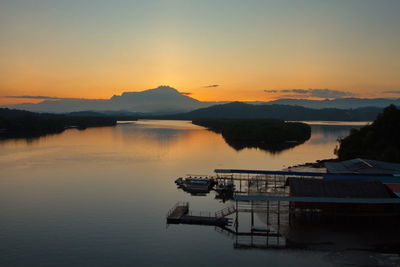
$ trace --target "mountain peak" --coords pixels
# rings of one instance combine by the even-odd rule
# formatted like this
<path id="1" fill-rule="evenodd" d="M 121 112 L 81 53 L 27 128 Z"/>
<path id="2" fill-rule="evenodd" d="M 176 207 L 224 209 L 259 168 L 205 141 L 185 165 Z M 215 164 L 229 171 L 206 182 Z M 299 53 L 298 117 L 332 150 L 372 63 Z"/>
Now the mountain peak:
<path id="1" fill-rule="evenodd" d="M 181 96 L 181 93 L 176 89 L 167 85 L 162 85 L 155 88 L 142 91 L 142 93 L 155 93 L 172 94 L 170 93 L 176 94 L 180 94 Z"/>
<path id="2" fill-rule="evenodd" d="M 186 111 L 205 106 L 201 102 L 195 99 L 185 95 L 181 93 L 176 89 L 172 87 L 166 85 L 162 85 L 155 88 L 142 91 L 128 92 L 124 92 L 120 95 L 113 96 L 109 101 L 115 105 L 118 105 L 121 109 L 123 106 L 125 110 L 145 112 L 158 112 L 167 110 L 170 111 Z"/>
<path id="3" fill-rule="evenodd" d="M 149 90 L 163 90 L 174 91 L 178 91 L 178 90 L 174 88 L 167 85 L 161 85 L 156 88 L 152 89 Z"/>
<path id="4" fill-rule="evenodd" d="M 149 89 L 143 91 L 135 92 L 124 92 L 120 95 L 122 96 L 113 96 L 113 98 L 123 97 L 137 95 L 151 95 L 155 94 L 160 95 L 182 95 L 178 90 L 172 87 L 166 85 L 162 85 L 155 88 Z"/>

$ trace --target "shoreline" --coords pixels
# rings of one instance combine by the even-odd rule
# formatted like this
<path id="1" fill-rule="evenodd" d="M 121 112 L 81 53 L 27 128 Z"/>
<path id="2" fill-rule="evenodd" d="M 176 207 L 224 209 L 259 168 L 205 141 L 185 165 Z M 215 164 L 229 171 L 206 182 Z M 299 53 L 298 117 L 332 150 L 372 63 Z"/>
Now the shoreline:
<path id="1" fill-rule="evenodd" d="M 328 159 L 317 160 L 314 162 L 308 162 L 301 164 L 291 166 L 287 167 L 287 170 L 289 170 L 301 168 L 306 168 L 321 169 L 325 169 L 325 163 L 328 162 L 337 162 L 340 160 L 337 158 L 332 158 Z"/>

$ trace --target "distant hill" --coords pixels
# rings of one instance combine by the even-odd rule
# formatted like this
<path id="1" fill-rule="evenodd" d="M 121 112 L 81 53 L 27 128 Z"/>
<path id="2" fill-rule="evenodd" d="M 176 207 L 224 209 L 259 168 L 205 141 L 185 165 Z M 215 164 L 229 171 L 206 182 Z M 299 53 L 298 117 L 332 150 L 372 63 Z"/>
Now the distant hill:
<path id="1" fill-rule="evenodd" d="M 359 129 L 353 129 L 349 135 L 340 141 L 340 145 L 337 154 L 340 160 L 346 160 L 356 158 L 362 158 L 394 162 L 400 162 L 400 109 L 392 105 L 384 109 L 384 110 L 371 125 L 365 126 Z"/>
<path id="2" fill-rule="evenodd" d="M 60 99 L 46 100 L 39 103 L 26 103 L 14 105 L 7 105 L 2 107 L 38 112 L 57 113 L 62 113 L 86 111 L 107 112 L 128 112 L 157 115 L 166 114 L 172 114 L 192 111 L 201 108 L 209 107 L 213 105 L 226 104 L 230 102 L 203 102 L 195 99 L 169 86 L 159 86 L 159 87 L 139 92 L 125 92 L 120 95 L 115 95 L 108 99 Z M 392 104 L 400 106 L 400 99 L 393 99 L 383 98 L 373 99 L 351 98 L 339 98 L 341 99 L 323 100 L 291 99 L 281 99 L 267 102 L 259 101 L 249 101 L 244 103 L 255 105 L 282 105 L 299 106 L 316 109 L 324 109 L 329 108 L 346 109 L 350 108 L 354 109 L 364 107 L 378 107 L 382 108 Z"/>
<path id="3" fill-rule="evenodd" d="M 168 86 L 161 86 L 156 88 L 147 90 L 140 92 L 125 92 L 119 96 L 115 95 L 108 100 L 78 99 L 46 100 L 36 104 L 28 103 L 5 106 L 9 108 L 19 109 L 37 112 L 62 113 L 82 111 L 116 111 L 125 112 L 148 113 L 159 113 L 168 114 L 193 110 L 195 109 L 212 105 L 214 103 L 208 102 L 201 102 L 195 99 L 181 93 L 177 90 Z"/>
<path id="4" fill-rule="evenodd" d="M 35 137 L 43 135 L 61 132 L 68 128 L 73 128 L 84 129 L 88 127 L 108 126 L 112 126 L 116 125 L 116 119 L 108 116 L 100 116 L 94 113 L 82 115 L 75 114 L 75 116 L 69 115 L 50 114 L 29 112 L 27 111 L 15 110 L 0 108 L 0 139 L 9 138 L 28 137 Z"/>
<path id="5" fill-rule="evenodd" d="M 139 119 L 138 118 L 138 117 L 142 117 L 146 114 L 140 113 L 127 112 L 115 111 L 79 111 L 75 112 L 65 113 L 62 115 L 66 115 L 72 117 L 107 117 L 112 118 L 118 120 L 130 120 L 130 121 Z"/>
<path id="6" fill-rule="evenodd" d="M 254 119 L 269 118 L 285 120 L 291 120 L 295 121 L 302 120 L 314 120 L 337 121 L 367 121 L 374 120 L 378 114 L 383 109 L 374 107 L 353 109 L 335 109 L 329 108 L 317 110 L 298 106 L 282 105 L 253 105 L 240 102 L 232 102 L 234 103 L 223 104 L 195 110 L 190 112 L 168 116 L 165 118 L 176 119 L 185 119 L 189 120 L 198 119 L 227 119 L 231 118 L 240 119 Z"/>
<path id="7" fill-rule="evenodd" d="M 380 98 L 371 99 L 361 98 L 340 98 L 336 99 L 317 100 L 297 99 L 280 99 L 268 102 L 266 104 L 292 105 L 318 109 L 330 108 L 345 109 L 352 108 L 352 109 L 364 107 L 379 107 L 383 108 L 388 106 L 392 104 L 400 107 L 400 99 Z"/>

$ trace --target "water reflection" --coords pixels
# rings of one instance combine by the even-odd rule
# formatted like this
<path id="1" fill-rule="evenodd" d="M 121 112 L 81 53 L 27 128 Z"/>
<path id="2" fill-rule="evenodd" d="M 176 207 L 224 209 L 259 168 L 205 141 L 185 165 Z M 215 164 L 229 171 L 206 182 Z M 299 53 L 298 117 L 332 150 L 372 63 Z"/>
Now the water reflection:
<path id="1" fill-rule="evenodd" d="M 268 152 L 272 154 L 278 154 L 283 151 L 286 150 L 293 148 L 304 143 L 305 142 L 295 142 L 273 143 L 265 143 L 259 142 L 243 141 L 233 140 L 225 138 L 224 137 L 225 142 L 233 148 L 238 151 L 240 151 L 246 148 L 253 149 L 260 149 L 264 151 Z"/>
<path id="2" fill-rule="evenodd" d="M 366 124 L 366 122 L 356 122 L 354 123 L 346 122 L 327 122 L 305 122 L 310 124 L 312 131 L 312 135 L 310 139 L 306 141 L 302 142 L 289 142 L 269 144 L 261 142 L 241 141 L 233 140 L 228 138 L 222 137 L 226 143 L 237 151 L 240 151 L 244 149 L 259 149 L 268 153 L 273 154 L 279 154 L 285 150 L 289 150 L 295 147 L 303 144 L 307 142 L 314 144 L 320 144 L 337 143 L 338 139 L 342 138 L 348 135 L 351 129 L 355 128 L 359 128 Z"/>
<path id="3" fill-rule="evenodd" d="M 22 134 L 14 135 L 0 134 L 0 143 L 8 141 L 10 141 L 14 142 L 20 140 L 24 141 L 27 144 L 33 144 L 39 140 L 40 138 L 44 138 L 50 136 L 59 134 L 62 132 L 54 132 L 56 133 L 36 134 L 31 134 L 33 133 L 26 134 Z"/>
<path id="4" fill-rule="evenodd" d="M 331 142 L 336 142 L 338 138 L 342 138 L 348 135 L 351 129 L 358 128 L 360 128 L 360 126 L 350 126 L 344 125 L 346 126 L 334 125 L 311 125 L 312 131 L 312 137 L 309 142 L 311 142 L 315 144 L 325 144 Z"/>
<path id="5" fill-rule="evenodd" d="M 186 121 L 141 121 L 128 124 L 120 124 L 114 127 L 89 128 L 85 130 L 70 129 L 60 134 L 50 135 L 32 139 L 13 139 L 1 140 L 0 164 L 22 159 L 29 158 L 29 163 L 16 166 L 43 164 L 47 165 L 60 162 L 103 162 L 109 164 L 127 164 L 134 162 L 159 161 L 177 166 L 182 169 L 177 169 L 178 175 L 192 173 L 207 174 L 215 168 L 228 167 L 266 169 L 279 169 L 308 162 L 334 157 L 334 149 L 337 144 L 338 137 L 347 135 L 352 127 L 342 126 L 333 127 L 313 125 L 311 138 L 304 143 L 276 153 L 256 148 L 242 147 L 238 150 L 236 144 L 227 145 L 222 136 Z M 44 151 L 50 158 L 41 156 Z M 35 159 L 30 157 L 35 154 Z"/>
<path id="6" fill-rule="evenodd" d="M 176 121 L 173 125 L 171 121 L 157 121 L 147 120 L 145 121 L 140 121 L 129 124 L 125 124 L 123 128 L 118 128 L 115 133 L 115 137 L 123 140 L 127 144 L 132 143 L 145 142 L 143 143 L 151 142 L 157 146 L 172 146 L 174 143 L 191 138 L 191 136 L 195 135 L 197 131 L 201 130 L 201 127 L 198 127 L 187 122 L 183 122 L 179 125 Z"/>
<path id="7" fill-rule="evenodd" d="M 25 140 L 8 139 L 0 141 L 0 236 L 1 266 L 122 266 L 134 265 L 143 266 L 206 266 L 212 263 L 219 266 L 246 265 L 257 265 L 261 262 L 274 266 L 289 266 L 295 264 L 311 266 L 329 265 L 324 257 L 328 253 L 308 250 L 276 251 L 234 250 L 230 239 L 216 233 L 212 227 L 181 226 L 165 228 L 165 214 L 177 200 L 188 201 L 194 210 L 215 212 L 231 204 L 229 200 L 215 199 L 216 194 L 213 190 L 205 197 L 196 197 L 177 189 L 174 180 L 185 174 L 210 174 L 217 168 L 260 169 L 280 170 L 285 167 L 332 157 L 338 132 L 343 135 L 346 131 L 314 127 L 312 137 L 305 143 L 275 154 L 252 148 L 245 148 L 239 151 L 226 144 L 221 136 L 185 121 L 174 122 L 140 121 L 129 124 L 120 124 L 115 127 L 88 128 L 82 131 L 70 129 L 60 134 L 41 137 L 28 144 Z"/>

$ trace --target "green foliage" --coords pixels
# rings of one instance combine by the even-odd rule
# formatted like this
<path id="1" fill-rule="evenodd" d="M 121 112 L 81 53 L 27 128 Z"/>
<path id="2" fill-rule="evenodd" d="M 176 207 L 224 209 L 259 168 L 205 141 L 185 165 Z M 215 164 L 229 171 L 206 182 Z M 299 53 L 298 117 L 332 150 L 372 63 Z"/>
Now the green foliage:
<path id="1" fill-rule="evenodd" d="M 393 105 L 391 105 L 384 109 L 383 113 L 379 114 L 376 120 L 370 125 L 365 126 L 358 130 L 352 130 L 350 135 L 340 141 L 340 146 L 337 152 L 337 154 L 340 160 L 345 160 L 359 157 L 378 160 L 396 162 L 400 162 L 400 109 Z"/>

